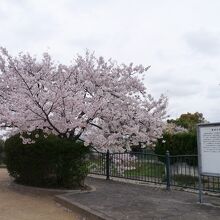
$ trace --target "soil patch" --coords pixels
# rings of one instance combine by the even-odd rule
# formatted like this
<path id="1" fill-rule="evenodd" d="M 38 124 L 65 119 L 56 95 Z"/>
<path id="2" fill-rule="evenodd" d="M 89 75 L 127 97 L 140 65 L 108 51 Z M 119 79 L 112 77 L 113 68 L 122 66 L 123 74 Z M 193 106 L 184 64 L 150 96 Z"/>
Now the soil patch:
<path id="1" fill-rule="evenodd" d="M 23 189 L 16 189 L 16 187 L 12 187 L 11 184 L 12 179 L 10 178 L 6 169 L 0 169 L 0 219 L 3 220 L 40 220 L 78 220 L 81 218 L 66 208 L 60 206 L 59 204 L 54 201 L 54 196 L 42 191 L 27 191 Z"/>

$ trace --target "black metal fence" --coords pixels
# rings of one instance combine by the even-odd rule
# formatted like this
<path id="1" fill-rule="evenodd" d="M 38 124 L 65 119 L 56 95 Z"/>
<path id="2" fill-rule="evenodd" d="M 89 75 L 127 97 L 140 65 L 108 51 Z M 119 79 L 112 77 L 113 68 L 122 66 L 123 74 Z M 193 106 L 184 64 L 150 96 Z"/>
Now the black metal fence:
<path id="1" fill-rule="evenodd" d="M 89 172 L 92 174 L 105 175 L 107 180 L 111 177 L 115 177 L 160 184 L 166 184 L 167 190 L 172 186 L 174 186 L 195 189 L 198 189 L 198 160 L 197 155 L 179 155 L 171 156 L 168 151 L 165 155 L 158 155 L 150 153 L 136 153 L 132 152 L 126 153 L 106 153 L 94 152 L 90 155 L 89 162 Z M 202 176 L 203 190 L 205 191 L 220 192 L 220 177 Z"/>

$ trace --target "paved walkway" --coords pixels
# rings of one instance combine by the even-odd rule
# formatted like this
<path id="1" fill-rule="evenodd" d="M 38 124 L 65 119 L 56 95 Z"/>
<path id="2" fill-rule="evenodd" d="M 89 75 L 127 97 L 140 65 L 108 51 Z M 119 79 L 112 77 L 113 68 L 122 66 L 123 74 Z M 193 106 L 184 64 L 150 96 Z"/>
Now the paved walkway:
<path id="1" fill-rule="evenodd" d="M 174 220 L 203 220 L 207 219 L 212 220 L 220 220 L 220 198 L 208 196 L 205 197 L 206 203 L 211 203 L 215 205 L 207 204 L 202 205 L 197 203 L 199 195 L 192 193 L 174 190 L 169 192 L 164 189 L 153 187 L 116 182 L 117 181 L 108 181 L 100 179 L 91 178 L 87 178 L 87 184 L 91 185 L 96 187 L 96 191 L 89 193 L 70 195 L 66 195 L 66 198 L 74 202 L 78 203 L 113 219 L 122 220 L 148 220 L 152 219 L 155 220 L 159 219 Z"/>

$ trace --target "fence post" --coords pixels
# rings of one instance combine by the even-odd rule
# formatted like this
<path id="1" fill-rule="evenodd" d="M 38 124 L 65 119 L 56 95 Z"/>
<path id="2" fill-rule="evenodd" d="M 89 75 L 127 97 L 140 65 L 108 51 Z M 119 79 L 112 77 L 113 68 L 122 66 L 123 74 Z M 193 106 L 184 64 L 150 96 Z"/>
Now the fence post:
<path id="1" fill-rule="evenodd" d="M 170 154 L 168 150 L 166 152 L 166 189 L 169 190 L 170 190 L 170 185 L 171 181 L 170 180 Z"/>
<path id="2" fill-rule="evenodd" d="M 106 180 L 109 180 L 110 178 L 110 171 L 109 173 L 110 169 L 110 155 L 109 150 L 107 150 L 106 157 Z"/>

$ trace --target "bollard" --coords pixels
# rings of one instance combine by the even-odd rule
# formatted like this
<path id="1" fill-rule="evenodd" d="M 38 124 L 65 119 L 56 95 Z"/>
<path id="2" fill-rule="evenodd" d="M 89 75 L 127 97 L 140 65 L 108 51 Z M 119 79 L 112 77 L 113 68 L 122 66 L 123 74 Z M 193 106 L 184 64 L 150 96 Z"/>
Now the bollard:
<path id="1" fill-rule="evenodd" d="M 106 157 L 106 180 L 110 180 L 110 171 L 109 173 L 110 169 L 110 155 L 109 150 L 107 150 Z"/>
<path id="2" fill-rule="evenodd" d="M 166 152 L 166 189 L 169 190 L 170 190 L 170 185 L 171 181 L 170 180 L 170 154 L 168 150 Z"/>

